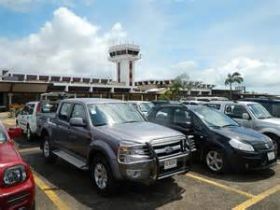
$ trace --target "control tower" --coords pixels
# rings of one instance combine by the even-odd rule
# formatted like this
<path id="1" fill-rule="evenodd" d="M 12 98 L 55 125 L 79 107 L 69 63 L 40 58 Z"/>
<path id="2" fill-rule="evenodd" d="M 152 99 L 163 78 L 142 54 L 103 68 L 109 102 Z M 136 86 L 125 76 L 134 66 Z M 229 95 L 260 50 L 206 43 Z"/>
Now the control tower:
<path id="1" fill-rule="evenodd" d="M 108 59 L 112 62 L 116 63 L 116 68 L 117 76 L 116 78 L 118 83 L 125 83 L 126 86 L 134 86 L 135 74 L 135 61 L 139 60 L 141 57 L 140 53 L 139 55 L 140 49 L 138 45 L 130 44 L 119 44 L 121 45 L 116 45 L 109 48 L 109 57 Z"/>

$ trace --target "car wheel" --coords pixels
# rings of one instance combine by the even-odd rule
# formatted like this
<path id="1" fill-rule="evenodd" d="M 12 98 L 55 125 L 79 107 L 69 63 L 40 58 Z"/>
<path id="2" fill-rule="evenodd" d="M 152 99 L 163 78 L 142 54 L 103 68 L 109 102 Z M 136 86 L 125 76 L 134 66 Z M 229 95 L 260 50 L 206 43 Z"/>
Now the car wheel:
<path id="1" fill-rule="evenodd" d="M 51 163 L 55 162 L 56 158 L 56 157 L 52 152 L 51 146 L 50 145 L 49 136 L 45 135 L 47 136 L 44 136 L 43 148 L 42 149 L 43 154 L 45 161 Z"/>
<path id="2" fill-rule="evenodd" d="M 91 180 L 96 188 L 98 193 L 99 193 L 104 196 L 107 196 L 113 193 L 116 187 L 116 184 L 112 174 L 111 168 L 106 160 L 102 155 L 97 155 L 99 156 L 94 157 L 90 167 L 90 176 Z"/>
<path id="3" fill-rule="evenodd" d="M 208 150 L 205 156 L 205 161 L 208 168 L 209 169 L 213 172 L 216 173 L 222 173 L 226 171 L 227 165 L 226 160 L 224 156 L 224 153 L 219 149 L 214 149 L 216 148 Z"/>
<path id="4" fill-rule="evenodd" d="M 33 135 L 29 126 L 27 126 L 26 131 L 26 135 L 27 141 L 31 141 L 33 136 Z"/>

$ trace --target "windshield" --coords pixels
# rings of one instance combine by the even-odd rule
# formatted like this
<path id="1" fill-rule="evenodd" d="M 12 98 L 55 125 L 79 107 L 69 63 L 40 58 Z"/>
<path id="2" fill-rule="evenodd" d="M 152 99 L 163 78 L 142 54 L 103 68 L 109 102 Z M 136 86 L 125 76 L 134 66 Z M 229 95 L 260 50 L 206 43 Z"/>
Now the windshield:
<path id="1" fill-rule="evenodd" d="M 250 110 L 256 118 L 261 119 L 265 119 L 270 118 L 272 117 L 270 113 L 260 104 L 249 104 L 248 106 Z"/>
<path id="2" fill-rule="evenodd" d="M 138 122 L 142 122 L 145 120 L 144 119 L 141 115 L 134 107 L 124 103 L 109 103 L 107 104 L 94 104 L 88 105 L 89 112 L 91 119 L 92 123 L 94 126 L 98 126 L 109 125 L 127 123 Z"/>
<path id="3" fill-rule="evenodd" d="M 144 112 L 149 112 L 152 108 L 154 105 L 151 103 L 140 103 L 139 106 L 141 111 Z"/>
<path id="4" fill-rule="evenodd" d="M 211 108 L 210 108 L 202 106 L 200 107 L 198 107 L 193 110 L 194 112 L 207 126 L 212 127 L 222 127 L 235 126 L 239 126 L 238 123 L 237 123 L 229 117 L 222 113 Z"/>

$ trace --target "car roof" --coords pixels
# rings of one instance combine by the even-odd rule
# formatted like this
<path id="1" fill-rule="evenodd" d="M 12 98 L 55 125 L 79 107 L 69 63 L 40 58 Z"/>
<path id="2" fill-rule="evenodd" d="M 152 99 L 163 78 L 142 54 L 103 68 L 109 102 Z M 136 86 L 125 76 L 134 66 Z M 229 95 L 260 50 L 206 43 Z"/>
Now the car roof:
<path id="1" fill-rule="evenodd" d="M 96 104 L 113 103 L 127 103 L 121 100 L 115 99 L 109 99 L 93 98 L 73 98 L 71 99 L 65 99 L 61 101 L 66 102 L 80 102 L 86 104 Z"/>
<path id="2" fill-rule="evenodd" d="M 238 101 L 239 104 L 246 104 L 244 105 L 253 104 L 260 104 L 258 102 L 248 101 Z"/>

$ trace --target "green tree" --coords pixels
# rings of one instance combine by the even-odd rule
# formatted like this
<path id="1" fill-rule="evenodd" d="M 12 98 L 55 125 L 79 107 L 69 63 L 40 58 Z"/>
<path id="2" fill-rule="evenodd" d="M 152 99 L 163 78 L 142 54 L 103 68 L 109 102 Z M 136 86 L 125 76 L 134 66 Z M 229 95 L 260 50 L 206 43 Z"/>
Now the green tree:
<path id="1" fill-rule="evenodd" d="M 232 100 L 232 90 L 233 92 L 232 87 L 234 83 L 236 83 L 240 84 L 244 81 L 243 78 L 239 72 L 235 72 L 231 74 L 230 73 L 228 74 L 226 79 L 225 80 L 225 85 L 228 86 L 229 84 L 230 90 L 230 97 Z"/>
<path id="2" fill-rule="evenodd" d="M 191 89 L 189 81 L 189 77 L 188 74 L 184 73 L 176 77 L 173 81 L 171 87 L 170 85 L 170 90 L 172 99 L 176 99 L 180 97 L 183 90 L 187 90 Z"/>

